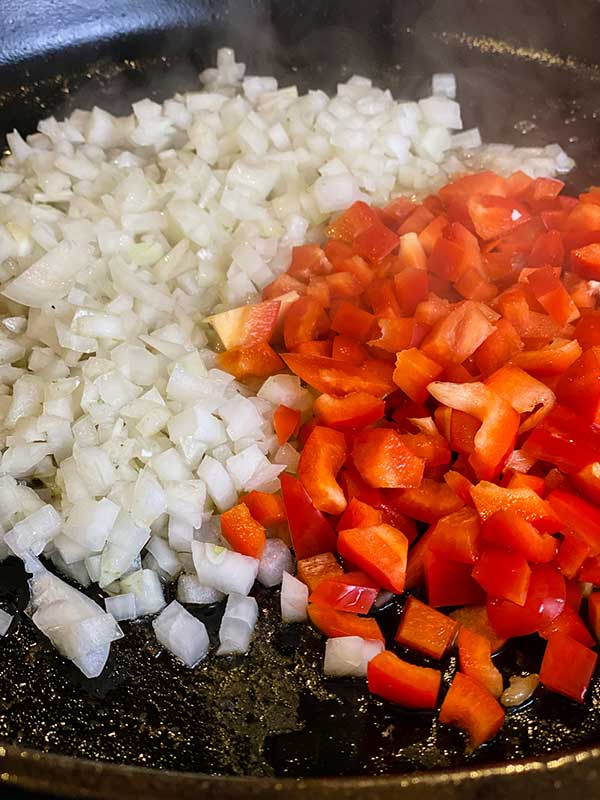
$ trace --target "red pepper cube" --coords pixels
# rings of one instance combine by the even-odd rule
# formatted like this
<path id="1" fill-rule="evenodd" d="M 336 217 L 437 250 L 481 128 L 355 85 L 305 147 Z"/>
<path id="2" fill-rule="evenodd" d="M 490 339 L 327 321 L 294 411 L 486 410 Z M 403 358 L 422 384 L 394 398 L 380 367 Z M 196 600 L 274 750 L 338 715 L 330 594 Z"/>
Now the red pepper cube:
<path id="1" fill-rule="evenodd" d="M 473 578 L 479 583 L 490 596 L 509 600 L 521 606 L 526 602 L 531 570 L 525 558 L 518 553 L 488 547 L 482 551 L 478 561 L 472 573 Z"/>
<path id="2" fill-rule="evenodd" d="M 565 634 L 587 647 L 595 647 L 595 641 L 585 625 L 578 612 L 567 604 L 562 613 L 545 628 L 539 632 L 541 637 L 547 639 L 556 634 Z"/>
<path id="3" fill-rule="evenodd" d="M 381 221 L 377 220 L 368 228 L 359 233 L 353 240 L 353 246 L 356 253 L 367 260 L 374 263 L 379 263 L 394 250 L 398 247 L 399 241 L 399 236 L 394 232 L 384 225 Z"/>
<path id="4" fill-rule="evenodd" d="M 490 692 L 470 677 L 458 672 L 454 677 L 452 684 L 441 706 L 439 718 L 440 722 L 458 727 L 468 734 L 469 748 L 470 753 L 486 742 L 494 738 L 502 726 L 505 714 L 502 708 Z"/>
<path id="5" fill-rule="evenodd" d="M 593 310 L 586 313 L 576 324 L 574 333 L 581 346 L 584 351 L 595 346 L 600 345 L 600 311 Z"/>
<path id="6" fill-rule="evenodd" d="M 489 620 L 486 607 L 483 605 L 465 606 L 452 611 L 449 616 L 459 624 L 461 630 L 466 629 L 486 639 L 489 643 L 492 653 L 499 651 L 506 643 L 506 639 L 499 636 L 493 629 Z"/>
<path id="7" fill-rule="evenodd" d="M 435 608 L 452 606 L 475 605 L 482 603 L 485 598 L 485 594 L 480 586 L 471 576 L 472 566 L 447 560 L 428 549 L 424 557 L 424 575 L 428 601 L 429 605 Z"/>
<path id="8" fill-rule="evenodd" d="M 356 467 L 366 482 L 374 488 L 403 488 L 418 487 L 423 479 L 424 461 L 416 456 L 404 443 L 398 433 L 392 429 L 386 428 L 367 429 L 358 434 L 355 440 L 352 452 L 352 456 Z"/>
<path id="9" fill-rule="evenodd" d="M 549 462 L 567 474 L 580 471 L 590 464 L 600 461 L 600 436 L 592 427 L 578 415 L 563 405 L 557 404 L 536 427 L 525 441 L 522 447 L 524 453 L 533 459 Z"/>
<path id="10" fill-rule="evenodd" d="M 354 239 L 360 232 L 369 228 L 375 222 L 379 220 L 376 211 L 362 201 L 356 201 L 334 221 L 330 224 L 326 230 L 326 235 L 331 239 L 338 239 L 348 243 L 352 243 Z"/>
<path id="11" fill-rule="evenodd" d="M 296 434 L 299 428 L 300 420 L 300 411 L 290 408 L 284 405 L 280 405 L 274 412 L 274 429 L 280 445 L 285 444 L 292 436 Z"/>
<path id="12" fill-rule="evenodd" d="M 540 672 L 540 681 L 550 690 L 563 695 L 582 704 L 596 666 L 597 654 L 571 637 L 565 634 L 554 634 L 548 640 Z"/>
<path id="13" fill-rule="evenodd" d="M 246 504 L 241 503 L 224 512 L 221 516 L 221 530 L 224 537 L 233 549 L 242 554 L 254 558 L 260 558 L 264 549 L 266 540 L 265 528 L 253 518 Z"/>
<path id="14" fill-rule="evenodd" d="M 312 276 L 329 274 L 333 268 L 321 247 L 315 244 L 307 244 L 298 246 L 292 248 L 292 257 L 290 265 L 288 269 L 288 274 L 297 279 L 303 281 L 308 281 Z"/>
<path id="15" fill-rule="evenodd" d="M 588 465 L 578 472 L 569 476 L 572 483 L 578 491 L 585 495 L 586 498 L 596 505 L 600 505 L 600 462 L 595 462 Z M 552 487 L 556 489 L 562 487 Z"/>
<path id="16" fill-rule="evenodd" d="M 557 533 L 561 527 L 560 521 L 549 504 L 530 488 L 504 488 L 487 481 L 481 481 L 471 489 L 471 497 L 483 522 L 499 511 L 509 508 L 526 520 L 532 523 L 539 531 L 549 533 Z"/>
<path id="17" fill-rule="evenodd" d="M 512 360 L 513 364 L 534 375 L 540 377 L 558 376 L 564 372 L 581 356 L 582 350 L 577 340 L 568 340 L 560 338 L 556 338 L 549 344 L 538 349 L 525 350 L 515 355 Z"/>
<path id="18" fill-rule="evenodd" d="M 529 488 L 536 492 L 541 498 L 546 494 L 547 487 L 545 478 L 524 473 L 514 472 L 510 478 L 508 484 L 508 488 Z"/>
<path id="19" fill-rule="evenodd" d="M 406 234 L 413 232 L 418 234 L 428 226 L 434 219 L 434 215 L 424 204 L 416 207 L 412 213 L 405 219 L 398 229 L 398 233 L 401 237 Z"/>
<path id="20" fill-rule="evenodd" d="M 567 369 L 560 378 L 556 387 L 556 396 L 559 402 L 565 405 L 591 423 L 596 424 L 600 423 L 600 347 L 593 347 L 582 354 L 580 358 Z"/>
<path id="21" fill-rule="evenodd" d="M 589 625 L 597 641 L 600 641 L 600 592 L 593 592 L 588 598 L 588 615 Z"/>
<path id="22" fill-rule="evenodd" d="M 361 429 L 378 421 L 385 415 L 385 405 L 384 401 L 364 392 L 355 392 L 340 398 L 326 394 L 322 394 L 314 401 L 313 412 L 319 421 L 326 426 L 343 431 Z"/>
<path id="23" fill-rule="evenodd" d="M 484 522 L 482 528 L 482 539 L 490 545 L 518 553 L 528 561 L 535 563 L 546 563 L 552 561 L 556 555 L 558 547 L 556 540 L 552 536 L 542 534 L 530 523 L 511 510 L 502 510 L 497 512 Z"/>
<path id="24" fill-rule="evenodd" d="M 395 641 L 406 647 L 436 659 L 440 659 L 452 644 L 458 631 L 458 624 L 447 616 L 428 606 L 411 595 L 404 606 L 400 624 L 395 636 Z"/>
<path id="25" fill-rule="evenodd" d="M 473 507 L 465 507 L 457 511 L 441 518 L 435 525 L 431 540 L 431 550 L 439 555 L 452 561 L 469 564 L 473 564 L 477 559 L 479 550 L 478 543 L 480 532 L 480 523 L 479 516 Z"/>
<path id="26" fill-rule="evenodd" d="M 556 560 L 556 564 L 566 578 L 573 579 L 577 574 L 585 561 L 588 557 L 591 551 L 589 544 L 572 534 L 566 533 L 562 542 L 559 547 Z"/>
<path id="27" fill-rule="evenodd" d="M 380 524 L 375 526 L 340 530 L 338 537 L 338 549 L 341 556 L 381 585 L 384 589 L 398 594 L 404 590 L 408 547 L 407 537 L 399 530 L 387 524 Z"/>
<path id="28" fill-rule="evenodd" d="M 340 514 L 345 510 L 347 503 L 344 493 L 336 479 L 338 473 L 346 459 L 346 442 L 341 432 L 322 426 L 316 426 L 313 430 L 305 444 L 301 454 L 298 469 L 298 478 L 308 493 L 315 507 L 320 511 L 332 514 Z"/>
<path id="29" fill-rule="evenodd" d="M 243 501 L 248 508 L 253 518 L 259 523 L 267 528 L 284 523 L 286 520 L 286 515 L 285 506 L 282 498 L 278 495 L 255 490 L 243 496 Z"/>
<path id="30" fill-rule="evenodd" d="M 320 511 L 315 508 L 306 490 L 300 481 L 286 473 L 282 473 L 280 479 L 284 503 L 294 550 L 297 559 L 302 559 L 328 552 L 335 552 L 337 548 L 337 538 L 329 522 Z"/>
<path id="31" fill-rule="evenodd" d="M 352 365 L 361 366 L 368 358 L 368 352 L 366 348 L 355 339 L 345 335 L 337 335 L 331 342 L 327 342 L 331 345 L 331 351 L 330 355 L 334 359 L 345 362 Z"/>
<path id="32" fill-rule="evenodd" d="M 427 271 L 419 268 L 407 266 L 394 276 L 394 282 L 395 290 L 401 312 L 406 315 L 412 315 L 417 307 L 418 303 L 426 299 L 429 291 L 429 283 Z"/>
<path id="33" fill-rule="evenodd" d="M 588 280 L 600 280 L 600 244 L 593 243 L 586 246 L 573 250 L 570 255 L 570 263 L 573 271 Z"/>
<path id="34" fill-rule="evenodd" d="M 284 340 L 287 348 L 291 349 L 304 342 L 315 340 L 327 332 L 329 325 L 328 319 L 324 308 L 317 300 L 310 296 L 304 296 L 295 301 L 287 310 L 284 320 Z"/>
<path id="35" fill-rule="evenodd" d="M 468 211 L 476 233 L 482 240 L 487 241 L 505 236 L 519 226 L 531 220 L 531 215 L 526 206 L 510 198 L 504 198 L 491 195 L 472 195 L 467 202 Z"/>
<path id="36" fill-rule="evenodd" d="M 449 223 L 448 217 L 444 214 L 440 212 L 419 234 L 419 239 L 427 255 L 430 255 L 436 243 L 441 237 Z"/>
<path id="37" fill-rule="evenodd" d="M 537 300 L 544 309 L 557 324 L 563 326 L 580 316 L 579 312 L 561 280 L 559 275 L 555 274 L 553 267 L 545 266 L 532 272 L 527 276 L 527 280 Z"/>
<path id="38" fill-rule="evenodd" d="M 365 342 L 370 338 L 370 334 L 375 321 L 375 317 L 352 303 L 342 300 L 332 317 L 331 324 L 332 329 L 337 332 L 348 336 L 361 342 Z"/>
<path id="39" fill-rule="evenodd" d="M 439 377 L 443 371 L 443 367 L 416 348 L 411 348 L 397 353 L 395 369 L 393 375 L 394 383 L 409 397 L 416 403 L 424 403 L 429 397 L 427 386 Z"/>
<path id="40" fill-rule="evenodd" d="M 298 559 L 297 564 L 297 575 L 298 579 L 305 583 L 312 593 L 322 580 L 332 577 L 339 577 L 343 575 L 343 569 L 335 557 L 332 552 L 325 552 L 311 557 Z"/>
<path id="41" fill-rule="evenodd" d="M 466 300 L 455 307 L 447 316 L 436 323 L 432 330 L 425 338 L 421 345 L 421 349 L 423 353 L 438 364 L 445 366 L 462 363 L 476 351 L 495 330 L 481 308 L 480 304 L 470 300 Z"/>
<path id="42" fill-rule="evenodd" d="M 461 627 L 458 636 L 458 648 L 460 669 L 462 673 L 474 680 L 485 688 L 497 699 L 503 692 L 503 679 L 501 674 L 494 664 L 491 658 L 492 648 L 490 639 L 466 627 Z"/>
<path id="43" fill-rule="evenodd" d="M 477 367 L 484 377 L 490 375 L 504 365 L 524 348 L 523 341 L 510 321 L 502 318 L 493 324 L 495 329 L 479 347 L 473 355 L 474 360 Z"/>
<path id="44" fill-rule="evenodd" d="M 265 342 L 246 347 L 235 347 L 217 355 L 217 363 L 220 368 L 229 373 L 239 380 L 244 380 L 250 378 L 265 378 L 284 370 L 284 365 L 278 354 Z"/>
<path id="45" fill-rule="evenodd" d="M 393 368 L 387 363 L 375 359 L 371 359 L 359 366 L 348 364 L 340 360 L 318 356 L 303 355 L 291 353 L 285 353 L 282 358 L 291 371 L 319 392 L 341 395 L 345 395 L 353 392 L 364 391 L 376 397 L 384 397 L 393 390 L 392 376 Z"/>
<path id="46" fill-rule="evenodd" d="M 554 490 L 547 496 L 547 501 L 560 520 L 562 531 L 576 536 L 590 546 L 590 556 L 600 555 L 600 510 L 586 501 L 569 492 L 561 490 Z"/>
<path id="47" fill-rule="evenodd" d="M 379 336 L 370 340 L 367 344 L 371 347 L 375 347 L 395 355 L 400 351 L 408 349 L 418 344 L 422 337 L 422 333 L 425 329 L 415 323 L 415 320 L 411 318 L 388 318 L 380 317 L 376 320 L 379 331 Z"/>
<path id="48" fill-rule="evenodd" d="M 347 529 L 376 526 L 383 522 L 383 515 L 382 511 L 354 497 L 349 500 L 348 506 L 338 522 L 336 530 L 341 531 Z"/>
<path id="49" fill-rule="evenodd" d="M 600 586 L 600 556 L 594 556 L 586 559 L 582 565 L 577 575 L 577 582 L 591 583 L 597 586 Z"/>
<path id="50" fill-rule="evenodd" d="M 329 638 L 352 636 L 357 636 L 363 639 L 385 641 L 377 622 L 372 618 L 333 609 L 326 606 L 311 603 L 308 607 L 308 614 L 311 622 L 320 632 Z"/>
<path id="51" fill-rule="evenodd" d="M 367 668 L 368 687 L 370 692 L 388 701 L 407 708 L 422 709 L 434 709 L 437 704 L 437 699 L 441 682 L 441 672 L 430 668 L 419 667 L 402 660 L 390 651 L 384 651 L 370 661 Z"/>
<path id="52" fill-rule="evenodd" d="M 423 522 L 434 523 L 440 519 L 461 509 L 466 503 L 445 483 L 441 483 L 432 479 L 424 478 L 420 486 L 413 489 L 399 490 L 391 493 L 390 503 L 397 509 L 410 517 Z"/>
<path id="53" fill-rule="evenodd" d="M 309 603 L 326 606 L 339 611 L 361 614 L 368 614 L 376 598 L 380 587 L 367 576 L 360 572 L 352 572 L 339 576 L 335 576 L 323 579 L 309 597 Z"/>

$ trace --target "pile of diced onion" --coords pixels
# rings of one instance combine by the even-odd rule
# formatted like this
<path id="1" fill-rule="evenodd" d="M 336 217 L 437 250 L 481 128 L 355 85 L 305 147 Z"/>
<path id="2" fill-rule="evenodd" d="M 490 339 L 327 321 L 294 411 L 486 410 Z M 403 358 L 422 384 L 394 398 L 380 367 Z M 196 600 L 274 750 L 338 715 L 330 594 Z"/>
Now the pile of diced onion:
<path id="1" fill-rule="evenodd" d="M 0 557 L 17 554 L 32 575 L 30 613 L 34 624 L 89 677 L 99 675 L 107 660 L 111 642 L 123 635 L 118 622 L 158 614 L 152 623 L 159 642 L 190 667 L 206 656 L 210 646 L 205 626 L 184 607 L 226 601 L 217 654 L 246 653 L 258 615 L 256 600 L 248 596 L 257 578 L 267 587 L 282 583 L 282 613 L 286 622 L 305 618 L 306 587 L 295 579 L 291 550 L 279 539 L 270 539 L 260 562 L 229 550 L 221 537 L 219 518 L 247 490 L 277 491 L 280 471 L 297 469 L 298 454 L 292 445 L 279 446 L 271 420 L 279 403 L 308 414 L 313 398 L 294 376 L 278 374 L 254 392 L 217 368 L 204 320 L 208 313 L 249 301 L 288 266 L 292 247 L 321 237 L 324 221 L 360 198 L 380 205 L 399 193 L 422 195 L 444 184 L 453 173 L 485 167 L 506 175 L 520 169 L 535 177 L 570 171 L 573 163 L 557 144 L 538 149 L 482 144 L 477 128 L 463 131 L 454 75 L 435 75 L 430 98 L 402 103 L 361 76 L 339 85 L 334 98 L 318 90 L 300 96 L 295 86 L 279 88 L 274 77 L 248 77 L 230 49 L 218 52 L 217 67 L 201 73 L 202 89 L 178 95 L 159 104 L 147 99 L 134 104 L 132 115 L 120 119 L 99 108 L 75 111 L 63 123 L 49 117 L 25 140 L 16 131 L 8 136 L 10 151 L 0 169 Z M 362 673 L 369 656 L 359 641 L 327 645 L 326 670 Z M 47 569 L 47 565 L 84 587 L 97 583 L 106 594 L 105 609 Z M 165 584 L 176 579 L 178 600 L 166 605 Z M 0 634 L 7 632 L 12 617 L 1 611 Z"/>

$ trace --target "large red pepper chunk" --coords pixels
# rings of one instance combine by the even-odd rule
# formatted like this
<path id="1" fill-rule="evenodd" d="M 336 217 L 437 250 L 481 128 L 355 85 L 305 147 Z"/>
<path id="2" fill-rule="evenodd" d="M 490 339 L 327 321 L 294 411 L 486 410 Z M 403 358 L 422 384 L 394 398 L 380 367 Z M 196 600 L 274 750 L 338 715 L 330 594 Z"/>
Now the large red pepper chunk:
<path id="1" fill-rule="evenodd" d="M 385 402 L 380 399 L 364 392 L 355 392 L 342 397 L 337 397 L 327 394 L 322 394 L 315 400 L 313 411 L 317 419 L 324 425 L 342 431 L 360 429 L 372 424 L 383 418 L 385 411 Z"/>
<path id="2" fill-rule="evenodd" d="M 457 511 L 445 516 L 438 520 L 434 527 L 430 546 L 432 551 L 449 560 L 473 565 L 477 559 L 479 552 L 480 522 L 477 512 L 471 507 L 465 507 Z"/>
<path id="3" fill-rule="evenodd" d="M 524 605 L 520 606 L 508 600 L 497 598 L 489 598 L 487 604 L 487 612 L 492 627 L 498 635 L 507 638 L 527 635 L 544 629 L 564 611 L 566 599 L 566 586 L 564 578 L 557 568 L 549 565 L 533 565 L 531 571 L 528 593 Z"/>
<path id="4" fill-rule="evenodd" d="M 600 434 L 576 413 L 557 403 L 543 420 L 534 429 L 524 443 L 522 448 L 524 453 L 533 459 L 551 463 L 567 474 L 580 471 L 590 464 L 600 460 Z"/>
<path id="5" fill-rule="evenodd" d="M 485 382 L 488 387 L 502 397 L 520 414 L 534 412 L 521 424 L 519 432 L 530 430 L 542 420 L 552 409 L 556 401 L 555 393 L 547 386 L 518 367 L 506 365 L 492 374 Z"/>
<path id="6" fill-rule="evenodd" d="M 260 558 L 264 549 L 266 540 L 265 528 L 253 518 L 246 504 L 241 503 L 224 512 L 221 516 L 221 529 L 224 537 L 233 549 L 242 554 L 256 558 Z"/>
<path id="7" fill-rule="evenodd" d="M 425 463 L 423 459 L 417 457 L 410 448 L 405 445 L 400 435 L 392 429 L 386 428 L 378 428 L 363 431 L 356 436 L 352 453 L 354 464 L 366 482 L 374 488 L 404 488 L 419 487 L 423 478 Z"/>
<path id="8" fill-rule="evenodd" d="M 338 531 L 354 528 L 368 527 L 378 525 L 384 521 L 383 514 L 381 510 L 361 501 L 356 497 L 351 497 L 344 513 L 341 517 L 336 527 Z"/>
<path id="9" fill-rule="evenodd" d="M 346 443 L 343 433 L 321 426 L 316 426 L 308 438 L 301 453 L 298 469 L 298 477 L 309 495 L 315 507 L 320 511 L 332 514 L 340 514 L 345 510 L 347 503 L 344 493 L 336 479 L 338 473 L 346 458 Z"/>
<path id="10" fill-rule="evenodd" d="M 550 690 L 561 694 L 579 703 L 583 702 L 597 662 L 597 654 L 570 636 L 562 633 L 551 635 L 548 640 L 540 672 L 540 681 Z"/>
<path id="11" fill-rule="evenodd" d="M 465 627 L 461 627 L 458 636 L 458 646 L 460 670 L 464 674 L 481 685 L 497 698 L 503 693 L 503 681 L 501 673 L 495 666 L 491 658 L 492 647 L 489 639 L 482 635 Z"/>
<path id="12" fill-rule="evenodd" d="M 464 384 L 433 382 L 428 387 L 430 393 L 434 398 L 448 407 L 462 411 L 480 420 L 482 424 L 474 440 L 475 450 L 469 457 L 469 461 L 479 479 L 488 480 L 497 477 L 515 443 L 520 421 L 519 416 L 509 403 L 482 383 L 476 382 Z"/>
<path id="13" fill-rule="evenodd" d="M 433 608 L 468 605 L 476 605 L 482 603 L 486 597 L 482 587 L 471 577 L 472 565 L 451 561 L 441 557 L 429 548 L 424 554 L 424 576 L 428 602 Z"/>
<path id="14" fill-rule="evenodd" d="M 593 347 L 583 353 L 583 355 L 567 369 L 560 378 L 556 388 L 556 395 L 559 402 L 565 405 L 591 423 L 600 425 L 600 347 Z"/>
<path id="15" fill-rule="evenodd" d="M 370 692 L 391 702 L 406 708 L 421 709 L 434 709 L 437 704 L 437 699 L 441 683 L 441 672 L 430 668 L 420 667 L 402 660 L 390 651 L 384 651 L 370 661 L 367 668 L 368 687 Z"/>
<path id="16" fill-rule="evenodd" d="M 428 523 L 435 523 L 440 519 L 461 509 L 465 504 L 464 500 L 454 492 L 449 485 L 425 477 L 419 487 L 412 489 L 399 490 L 390 492 L 389 501 L 397 509 L 408 516 L 420 521 Z"/>
<path id="17" fill-rule="evenodd" d="M 558 532 L 561 528 L 560 520 L 548 502 L 544 501 L 532 488 L 504 488 L 487 481 L 482 481 L 472 487 L 470 491 L 473 502 L 482 520 L 485 521 L 498 512 L 504 510 L 510 510 L 535 526 L 538 531 L 551 534 Z"/>
<path id="18" fill-rule="evenodd" d="M 243 501 L 249 509 L 250 513 L 255 520 L 266 528 L 269 528 L 282 523 L 286 522 L 286 513 L 285 506 L 281 497 L 275 494 L 270 494 L 255 490 L 242 497 Z"/>
<path id="19" fill-rule="evenodd" d="M 311 341 L 319 338 L 326 333 L 329 327 L 329 321 L 323 307 L 316 299 L 307 295 L 298 299 L 287 309 L 284 322 L 284 339 L 287 350 L 291 350 L 302 343 Z"/>
<path id="20" fill-rule="evenodd" d="M 487 519 L 482 526 L 482 539 L 490 545 L 519 553 L 528 561 L 535 563 L 547 563 L 553 560 L 557 553 L 558 543 L 552 536 L 542 534 L 529 522 L 510 510 L 500 510 Z"/>
<path id="21" fill-rule="evenodd" d="M 421 351 L 432 360 L 443 366 L 449 366 L 453 364 L 460 364 L 473 354 L 494 331 L 494 327 L 480 308 L 478 303 L 471 301 L 465 301 L 457 306 L 444 318 L 437 323 L 421 344 Z"/>
<path id="22" fill-rule="evenodd" d="M 594 647 L 595 641 L 585 625 L 577 610 L 567 605 L 561 614 L 546 627 L 539 632 L 542 638 L 548 639 L 557 634 L 565 634 L 587 647 Z"/>
<path id="23" fill-rule="evenodd" d="M 289 369 L 307 383 L 319 392 L 341 396 L 356 392 L 365 392 L 381 398 L 392 392 L 394 388 L 392 380 L 393 367 L 389 363 L 375 359 L 370 359 L 360 366 L 349 364 L 341 360 L 321 356 L 307 355 L 292 353 L 284 353 L 282 357 Z"/>
<path id="24" fill-rule="evenodd" d="M 494 738 L 502 726 L 505 714 L 502 708 L 490 692 L 479 683 L 466 675 L 459 672 L 455 676 L 451 686 L 441 706 L 439 718 L 442 723 L 458 727 L 466 732 L 468 736 L 468 749 L 470 753 L 486 742 Z"/>
<path id="25" fill-rule="evenodd" d="M 337 538 L 330 524 L 321 512 L 315 508 L 310 497 L 300 481 L 288 474 L 283 473 L 280 477 L 283 499 L 296 558 L 301 559 L 337 550 Z"/>
<path id="26" fill-rule="evenodd" d="M 442 374 L 443 367 L 416 348 L 411 348 L 397 353 L 395 369 L 393 375 L 394 383 L 412 400 L 416 403 L 424 403 L 428 397 L 428 385 Z"/>
<path id="27" fill-rule="evenodd" d="M 344 572 L 342 567 L 332 552 L 325 552 L 309 557 L 301 558 L 297 560 L 297 577 L 308 586 L 311 592 L 315 590 L 320 583 L 326 579 L 343 577 Z"/>
<path id="28" fill-rule="evenodd" d="M 411 596 L 407 601 L 404 607 L 400 624 L 395 636 L 395 641 L 406 647 L 436 659 L 440 659 L 454 642 L 458 629 L 458 623 L 448 617 Z"/>
<path id="29" fill-rule="evenodd" d="M 360 569 L 380 584 L 383 588 L 395 593 L 400 593 L 404 590 L 408 547 L 407 537 L 399 530 L 387 524 L 380 524 L 375 526 L 341 530 L 338 537 L 338 548 L 340 555 L 350 563 Z"/>
<path id="30" fill-rule="evenodd" d="M 589 547 L 591 557 L 600 554 L 600 510 L 581 498 L 569 492 L 554 489 L 547 497 L 547 501 L 560 520 L 562 531 L 572 534 L 586 543 Z"/>
<path id="31" fill-rule="evenodd" d="M 326 636 L 330 638 L 353 636 L 357 636 L 363 639 L 385 641 L 378 624 L 374 619 L 345 611 L 341 611 L 322 605 L 310 603 L 308 607 L 308 615 L 313 625 Z"/>
<path id="32" fill-rule="evenodd" d="M 363 573 L 359 572 L 351 572 L 346 574 L 323 579 L 309 597 L 309 603 L 327 606 L 336 610 L 361 614 L 368 614 L 374 602 L 379 590 L 380 586 Z"/>
<path id="33" fill-rule="evenodd" d="M 502 550 L 496 548 L 486 547 L 482 551 L 472 573 L 473 577 L 490 596 L 509 600 L 520 606 L 524 605 L 527 599 L 531 570 L 525 558 L 519 553 Z"/>

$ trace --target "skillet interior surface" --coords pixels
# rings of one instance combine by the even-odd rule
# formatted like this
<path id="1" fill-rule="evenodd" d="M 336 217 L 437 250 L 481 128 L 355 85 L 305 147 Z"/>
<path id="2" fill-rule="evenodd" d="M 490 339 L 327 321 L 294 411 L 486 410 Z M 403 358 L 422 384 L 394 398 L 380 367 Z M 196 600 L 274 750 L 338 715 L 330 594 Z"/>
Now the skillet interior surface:
<path id="1" fill-rule="evenodd" d="M 132 101 L 148 95 L 159 98 L 197 85 L 197 70 L 212 63 L 217 46 L 232 45 L 251 73 L 275 74 L 281 82 L 329 89 L 356 72 L 367 75 L 399 96 L 425 96 L 432 71 L 456 71 L 465 126 L 479 125 L 485 140 L 537 145 L 558 140 L 579 163 L 569 180 L 575 190 L 600 180 L 600 70 L 593 55 L 600 19 L 596 2 L 573 3 L 567 11 L 560 2 L 505 1 L 500 9 L 490 2 L 329 2 L 310 8 L 299 2 L 152 5 L 164 14 L 157 22 L 144 4 L 129 6 L 124 22 L 113 3 L 114 29 L 93 31 L 93 42 L 74 37 L 75 23 L 62 15 L 63 25 L 53 43 L 8 30 L 0 63 L 0 128 L 30 133 L 39 118 L 97 104 L 123 114 Z M 255 643 L 247 658 L 210 659 L 189 672 L 158 647 L 147 623 L 124 624 L 125 639 L 113 644 L 109 665 L 99 680 L 87 681 L 55 652 L 24 615 L 28 594 L 23 569 L 11 561 L 0 565 L 0 603 L 18 618 L 0 648 L 0 739 L 26 748 L 119 763 L 191 772 L 290 777 L 393 774 L 489 764 L 588 747 L 600 741 L 600 684 L 596 682 L 583 707 L 540 692 L 529 706 L 510 713 L 501 735 L 467 759 L 460 735 L 437 724 L 432 715 L 399 711 L 368 696 L 363 682 L 321 679 L 321 639 L 307 627 L 278 625 L 278 592 L 259 592 L 262 611 Z M 541 642 L 519 642 L 497 660 L 507 674 L 540 667 Z M 212 607 L 200 613 L 214 640 L 222 608 Z M 382 625 L 391 633 L 402 601 L 380 613 Z M 451 657 L 444 663 L 446 686 L 454 664 Z M 31 27 L 41 6 L 26 2 L 32 12 Z M 133 8 L 140 18 L 126 26 Z M 67 12 L 83 14 L 67 1 Z"/>

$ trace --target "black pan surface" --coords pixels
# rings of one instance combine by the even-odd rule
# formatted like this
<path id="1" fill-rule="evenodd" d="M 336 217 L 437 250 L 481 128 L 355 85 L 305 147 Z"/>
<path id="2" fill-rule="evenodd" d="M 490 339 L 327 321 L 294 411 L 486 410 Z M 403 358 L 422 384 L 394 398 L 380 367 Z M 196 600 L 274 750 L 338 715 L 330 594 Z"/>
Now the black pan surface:
<path id="1" fill-rule="evenodd" d="M 425 96 L 432 71 L 456 71 L 466 127 L 479 124 L 485 140 L 536 145 L 558 140 L 579 164 L 568 180 L 575 191 L 600 180 L 600 58 L 597 54 L 600 13 L 598 2 L 553 0 L 484 0 L 299 2 L 104 2 L 86 9 L 69 0 L 58 8 L 45 2 L 5 0 L 4 31 L 0 31 L 0 129 L 31 132 L 39 118 L 97 104 L 125 114 L 131 102 L 146 96 L 161 98 L 196 85 L 197 71 L 213 62 L 217 46 L 232 45 L 252 73 L 275 74 L 281 82 L 330 89 L 354 73 L 367 74 L 399 96 Z M 278 624 L 278 591 L 257 592 L 262 611 L 255 643 L 247 658 L 209 659 L 191 672 L 158 648 L 147 622 L 125 623 L 126 638 L 113 645 L 109 663 L 101 678 L 89 682 L 59 656 L 23 614 L 28 598 L 25 574 L 15 561 L 0 564 L 0 603 L 18 615 L 10 634 L 0 644 L 0 739 L 23 748 L 109 762 L 197 773 L 286 777 L 406 775 L 507 762 L 588 748 L 600 742 L 600 682 L 596 682 L 583 707 L 540 691 L 529 706 L 510 713 L 498 739 L 466 758 L 461 735 L 438 724 L 430 714 L 403 712 L 368 696 L 363 682 L 321 678 L 322 641 L 309 627 Z M 542 649 L 538 641 L 520 641 L 497 660 L 506 674 L 539 668 Z M 15 749 L 6 748 L 12 771 L 0 777 L 35 785 L 36 756 L 27 755 L 25 769 L 15 773 Z M 391 634 L 402 604 L 402 599 L 380 613 L 382 626 Z M 199 613 L 214 637 L 222 609 L 215 605 Z M 40 760 L 62 775 L 78 775 L 77 763 Z M 376 797 L 385 784 L 355 784 L 356 789 Z M 98 796 L 107 796 L 106 771 L 97 784 Z M 454 666 L 451 658 L 444 664 L 447 686 Z M 59 780 L 40 787 L 61 792 Z M 149 777 L 143 793 L 153 796 Z"/>

